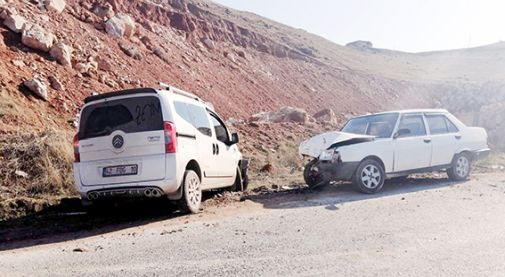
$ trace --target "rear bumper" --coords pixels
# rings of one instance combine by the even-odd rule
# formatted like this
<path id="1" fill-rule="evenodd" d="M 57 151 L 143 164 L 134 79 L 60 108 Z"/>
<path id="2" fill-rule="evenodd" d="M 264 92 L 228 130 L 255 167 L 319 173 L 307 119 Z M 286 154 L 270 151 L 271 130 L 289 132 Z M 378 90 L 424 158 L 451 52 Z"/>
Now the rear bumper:
<path id="1" fill-rule="evenodd" d="M 74 179 L 76 190 L 80 193 L 81 198 L 86 199 L 88 198 L 88 194 L 92 192 L 98 192 L 102 195 L 109 197 L 120 196 L 134 196 L 138 195 L 140 196 L 144 193 L 145 189 L 159 189 L 163 195 L 169 195 L 177 193 L 180 184 L 175 179 L 166 179 L 155 181 L 143 182 L 121 183 L 106 185 L 88 186 L 84 186 L 81 181 L 78 163 L 77 165 L 75 162 L 73 167 L 74 173 Z"/>
<path id="2" fill-rule="evenodd" d="M 474 151 L 473 152 L 473 159 L 476 160 L 480 160 L 484 159 L 490 155 L 491 150 L 488 148 L 480 150 Z"/>

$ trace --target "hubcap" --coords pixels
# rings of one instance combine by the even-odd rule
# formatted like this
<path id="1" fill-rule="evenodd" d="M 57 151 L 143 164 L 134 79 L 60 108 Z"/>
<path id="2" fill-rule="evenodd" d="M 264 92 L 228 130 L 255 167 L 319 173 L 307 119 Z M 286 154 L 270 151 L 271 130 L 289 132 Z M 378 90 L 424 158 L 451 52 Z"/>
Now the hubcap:
<path id="1" fill-rule="evenodd" d="M 193 176 L 188 180 L 188 184 L 187 189 L 189 203 L 193 206 L 198 206 L 201 200 L 201 196 L 200 183 L 198 178 L 194 176 Z"/>
<path id="2" fill-rule="evenodd" d="M 466 177 L 468 173 L 470 168 L 470 164 L 468 159 L 466 157 L 462 156 L 458 158 L 456 165 L 456 173 L 457 173 L 459 177 Z"/>
<path id="3" fill-rule="evenodd" d="M 370 189 L 374 189 L 379 186 L 382 177 L 380 171 L 376 166 L 372 165 L 368 165 L 362 170 L 361 175 L 361 179 L 362 183 L 365 187 Z"/>

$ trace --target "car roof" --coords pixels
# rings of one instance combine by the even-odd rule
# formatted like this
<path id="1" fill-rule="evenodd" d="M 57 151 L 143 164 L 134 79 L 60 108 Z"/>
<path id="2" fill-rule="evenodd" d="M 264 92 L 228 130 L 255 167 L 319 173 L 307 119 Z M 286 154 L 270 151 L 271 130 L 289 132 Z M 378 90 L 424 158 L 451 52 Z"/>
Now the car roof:
<path id="1" fill-rule="evenodd" d="M 381 112 L 369 114 L 370 115 L 384 114 L 393 113 L 405 114 L 412 113 L 447 113 L 449 112 L 445 109 L 408 109 L 404 110 L 397 110 Z"/>

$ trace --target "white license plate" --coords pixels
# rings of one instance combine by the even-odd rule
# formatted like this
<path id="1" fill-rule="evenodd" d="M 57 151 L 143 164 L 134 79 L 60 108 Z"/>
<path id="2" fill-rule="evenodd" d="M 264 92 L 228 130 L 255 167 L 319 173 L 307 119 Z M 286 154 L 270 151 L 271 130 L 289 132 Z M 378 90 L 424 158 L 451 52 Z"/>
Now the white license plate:
<path id="1" fill-rule="evenodd" d="M 137 175 L 138 173 L 138 165 L 126 165 L 122 166 L 117 166 L 107 167 L 103 168 L 103 177 L 113 177 L 120 176 Z"/>

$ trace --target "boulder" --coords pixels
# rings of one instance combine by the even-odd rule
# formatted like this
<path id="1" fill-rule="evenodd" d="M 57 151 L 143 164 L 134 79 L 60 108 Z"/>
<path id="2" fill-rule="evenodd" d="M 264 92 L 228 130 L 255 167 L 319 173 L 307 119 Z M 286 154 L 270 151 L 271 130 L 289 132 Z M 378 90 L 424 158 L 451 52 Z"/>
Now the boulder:
<path id="1" fill-rule="evenodd" d="M 207 48 L 212 50 L 215 49 L 215 45 L 213 40 L 212 42 L 212 40 L 208 38 L 204 38 L 203 40 L 202 38 L 202 42 Z"/>
<path id="2" fill-rule="evenodd" d="M 48 100 L 48 94 L 46 85 L 44 84 L 40 81 L 36 79 L 32 79 L 24 81 L 24 86 L 28 88 L 33 93 L 41 98 L 46 101 Z"/>
<path id="3" fill-rule="evenodd" d="M 338 123 L 336 115 L 332 109 L 323 109 L 312 116 L 317 120 L 315 121 L 322 122 L 332 124 L 336 124 Z"/>
<path id="4" fill-rule="evenodd" d="M 61 42 L 52 46 L 50 53 L 51 57 L 52 57 L 61 64 L 65 66 L 71 66 L 72 50 L 69 46 Z"/>
<path id="5" fill-rule="evenodd" d="M 135 32 L 135 21 L 129 15 L 123 14 L 117 14 L 108 20 L 105 24 L 105 29 L 107 33 L 111 36 L 116 38 L 125 37 L 130 38 Z"/>
<path id="6" fill-rule="evenodd" d="M 268 112 L 264 112 L 253 115 L 249 120 L 251 122 L 271 122 L 275 123 L 288 122 L 292 122 L 305 123 L 308 121 L 309 117 L 306 111 L 302 109 L 298 108 L 290 107 L 283 107 L 277 111 Z"/>
<path id="7" fill-rule="evenodd" d="M 65 0 L 44 0 L 44 7 L 49 11 L 53 12 L 58 13 L 58 14 L 63 12 L 65 8 L 66 4 Z"/>
<path id="8" fill-rule="evenodd" d="M 27 46 L 34 49 L 39 50 L 46 52 L 49 52 L 54 43 L 55 37 L 52 33 L 46 32 L 43 28 L 38 25 L 34 24 L 34 25 L 25 24 L 25 28 L 23 29 L 22 36 L 22 43 Z"/>
<path id="9" fill-rule="evenodd" d="M 21 33 L 24 27 L 27 22 L 25 18 L 23 16 L 19 15 L 15 14 L 17 15 L 8 15 L 3 22 L 5 26 L 6 26 L 12 31 L 16 33 Z"/>

